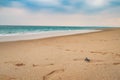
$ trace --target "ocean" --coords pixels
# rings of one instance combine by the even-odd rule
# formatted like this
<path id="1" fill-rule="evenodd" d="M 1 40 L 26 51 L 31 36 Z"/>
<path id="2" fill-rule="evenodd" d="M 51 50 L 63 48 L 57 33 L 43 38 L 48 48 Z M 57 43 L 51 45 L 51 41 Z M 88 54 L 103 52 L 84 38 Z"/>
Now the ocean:
<path id="1" fill-rule="evenodd" d="M 25 40 L 34 39 L 44 38 L 58 36 L 69 35 L 74 34 L 85 33 L 99 31 L 103 29 L 107 28 L 109 27 L 99 27 L 101 26 L 97 27 L 92 27 L 82 26 L 84 27 L 80 26 L 17 26 L 13 25 L 15 26 L 9 25 L 0 25 L 0 42 L 11 41 Z"/>

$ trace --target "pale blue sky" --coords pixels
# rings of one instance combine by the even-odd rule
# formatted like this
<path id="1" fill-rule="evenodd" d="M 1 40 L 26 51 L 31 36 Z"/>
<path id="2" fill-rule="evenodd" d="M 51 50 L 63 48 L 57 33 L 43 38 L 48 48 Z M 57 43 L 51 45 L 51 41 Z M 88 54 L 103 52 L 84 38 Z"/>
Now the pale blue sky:
<path id="1" fill-rule="evenodd" d="M 0 0 L 0 25 L 61 25 L 78 26 L 116 26 L 120 26 L 120 0 Z"/>

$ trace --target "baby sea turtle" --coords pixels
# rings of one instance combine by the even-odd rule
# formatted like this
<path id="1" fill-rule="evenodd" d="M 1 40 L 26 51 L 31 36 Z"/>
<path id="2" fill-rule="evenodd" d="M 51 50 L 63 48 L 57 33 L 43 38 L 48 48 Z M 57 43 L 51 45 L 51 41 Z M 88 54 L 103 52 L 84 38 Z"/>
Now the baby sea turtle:
<path id="1" fill-rule="evenodd" d="M 86 57 L 84 60 L 84 61 L 89 62 L 90 62 L 90 59 Z"/>

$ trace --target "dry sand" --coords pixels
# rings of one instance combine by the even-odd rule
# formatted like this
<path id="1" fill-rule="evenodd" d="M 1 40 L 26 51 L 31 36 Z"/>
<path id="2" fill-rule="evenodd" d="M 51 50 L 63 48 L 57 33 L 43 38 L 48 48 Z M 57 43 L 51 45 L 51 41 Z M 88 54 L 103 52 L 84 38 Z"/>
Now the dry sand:
<path id="1" fill-rule="evenodd" d="M 108 30 L 86 34 L 82 34 L 67 36 L 51 38 L 38 40 L 21 41 L 0 43 L 0 80 L 120 80 L 120 29 L 112 29 Z M 90 62 L 88 62 L 84 60 L 87 56 L 90 60 Z"/>

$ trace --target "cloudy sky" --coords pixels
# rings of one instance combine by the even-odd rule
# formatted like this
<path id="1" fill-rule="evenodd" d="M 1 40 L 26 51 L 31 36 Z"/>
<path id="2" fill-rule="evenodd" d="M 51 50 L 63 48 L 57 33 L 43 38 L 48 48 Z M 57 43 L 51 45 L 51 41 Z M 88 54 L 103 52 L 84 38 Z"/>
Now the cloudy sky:
<path id="1" fill-rule="evenodd" d="M 79 26 L 120 26 L 120 0 L 0 0 L 0 25 L 59 25 Z"/>

